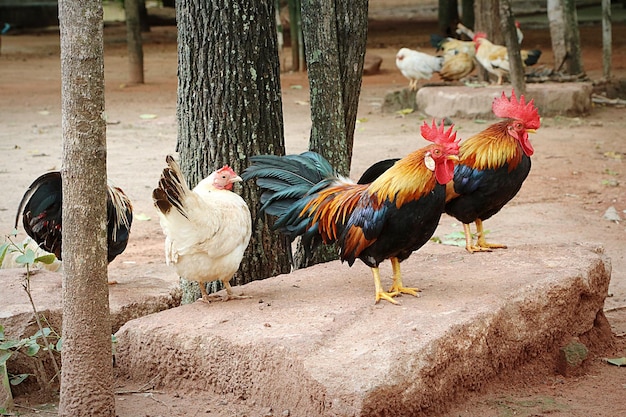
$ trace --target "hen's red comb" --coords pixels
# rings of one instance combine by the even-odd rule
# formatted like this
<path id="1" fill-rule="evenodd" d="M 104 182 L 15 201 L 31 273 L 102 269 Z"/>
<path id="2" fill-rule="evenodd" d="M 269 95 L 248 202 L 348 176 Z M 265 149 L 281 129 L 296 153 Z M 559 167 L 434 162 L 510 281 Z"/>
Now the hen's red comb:
<path id="1" fill-rule="evenodd" d="M 237 175 L 233 169 L 228 165 L 224 165 L 224 166 L 216 171 L 216 172 L 222 174 L 220 173 L 226 172 L 231 175 L 235 176 Z"/>
<path id="2" fill-rule="evenodd" d="M 482 38 L 482 39 L 486 39 L 487 38 L 487 34 L 484 32 L 475 32 L 474 37 L 471 39 L 475 41 Z"/>
<path id="3" fill-rule="evenodd" d="M 424 120 L 424 124 L 421 127 L 421 133 L 424 138 L 429 141 L 439 144 L 453 143 L 456 139 L 456 132 L 452 132 L 454 125 L 451 125 L 448 130 L 444 130 L 444 123 L 443 119 L 439 128 L 433 118 L 432 125 L 433 126 L 429 126 Z"/>
<path id="4" fill-rule="evenodd" d="M 540 117 L 537 109 L 534 105 L 534 99 L 532 99 L 526 104 L 524 95 L 520 95 L 520 99 L 518 102 L 513 89 L 511 96 L 511 100 L 508 99 L 503 91 L 501 97 L 494 99 L 492 106 L 493 113 L 498 117 L 520 120 L 524 123 L 526 129 L 538 129 L 540 126 Z"/>

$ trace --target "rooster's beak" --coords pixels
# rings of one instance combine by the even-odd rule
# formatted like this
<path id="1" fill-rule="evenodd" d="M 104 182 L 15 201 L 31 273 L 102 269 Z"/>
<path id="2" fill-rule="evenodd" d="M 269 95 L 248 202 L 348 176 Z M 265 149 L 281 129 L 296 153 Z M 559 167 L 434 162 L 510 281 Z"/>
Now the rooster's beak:
<path id="1" fill-rule="evenodd" d="M 447 158 L 449 160 L 456 161 L 454 162 L 459 162 L 460 160 L 458 156 L 459 155 L 448 155 Z"/>
<path id="2" fill-rule="evenodd" d="M 536 133 L 536 129 L 527 129 L 526 132 L 530 133 L 534 133 L 532 134 Z"/>

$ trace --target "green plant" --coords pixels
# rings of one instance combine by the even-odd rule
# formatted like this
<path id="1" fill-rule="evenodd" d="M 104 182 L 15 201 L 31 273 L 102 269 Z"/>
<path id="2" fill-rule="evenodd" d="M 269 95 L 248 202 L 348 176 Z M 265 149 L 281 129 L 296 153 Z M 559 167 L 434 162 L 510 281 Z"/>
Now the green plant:
<path id="1" fill-rule="evenodd" d="M 46 318 L 40 315 L 32 298 L 31 287 L 32 268 L 38 263 L 50 264 L 57 259 L 53 254 L 38 256 L 34 250 L 28 247 L 28 242 L 19 245 L 13 241 L 18 231 L 14 230 L 11 235 L 6 236 L 6 241 L 0 245 L 0 265 L 2 265 L 7 254 L 18 254 L 14 261 L 19 265 L 23 265 L 26 269 L 22 285 L 29 299 L 39 331 L 29 337 L 18 340 L 7 340 L 4 331 L 4 327 L 0 325 L 0 376 L 2 383 L 2 388 L 7 396 L 6 404 L 0 404 L 0 408 L 5 408 L 12 403 L 9 384 L 16 385 L 22 382 L 29 374 L 12 375 L 10 379 L 5 364 L 14 353 L 20 353 L 30 357 L 36 358 L 37 378 L 44 389 L 49 389 L 52 381 L 60 374 L 60 369 L 53 351 L 61 351 L 61 337 L 48 326 L 44 327 L 43 322 L 48 324 Z M 42 359 L 36 355 L 42 350 L 47 351 L 55 370 L 55 374 L 52 378 L 48 379 Z M 55 338 L 55 343 L 50 342 L 51 336 Z M 40 345 L 39 338 L 42 342 Z"/>

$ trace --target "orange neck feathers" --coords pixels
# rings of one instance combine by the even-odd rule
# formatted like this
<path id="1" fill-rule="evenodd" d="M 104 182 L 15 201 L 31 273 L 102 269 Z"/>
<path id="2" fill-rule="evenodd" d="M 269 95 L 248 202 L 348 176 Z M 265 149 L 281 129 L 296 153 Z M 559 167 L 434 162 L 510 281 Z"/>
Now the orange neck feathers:
<path id="1" fill-rule="evenodd" d="M 522 158 L 523 152 L 518 141 L 507 133 L 507 126 L 511 120 L 505 120 L 492 125 L 461 143 L 459 155 L 461 164 L 480 170 L 489 169 L 496 169 L 508 163 L 509 171 L 513 170 L 520 162 Z"/>

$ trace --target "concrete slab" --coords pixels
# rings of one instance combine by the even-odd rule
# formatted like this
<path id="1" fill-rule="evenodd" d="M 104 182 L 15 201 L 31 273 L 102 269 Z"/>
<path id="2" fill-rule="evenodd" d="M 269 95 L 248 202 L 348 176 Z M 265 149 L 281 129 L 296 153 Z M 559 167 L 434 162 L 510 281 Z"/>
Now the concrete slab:
<path id="1" fill-rule="evenodd" d="M 597 245 L 523 245 L 492 253 L 470 254 L 463 249 L 429 243 L 402 264 L 405 285 L 422 287 L 421 297 L 400 296 L 401 307 L 384 302 L 375 306 L 373 283 L 369 269 L 358 262 L 351 268 L 336 261 L 235 288 L 236 293 L 242 291 L 252 298 L 207 304 L 200 301 L 126 322 L 118 333 L 118 372 L 133 379 L 179 390 L 203 390 L 221 395 L 231 395 L 274 410 L 288 410 L 293 416 L 387 416 L 416 415 L 425 410 L 441 410 L 461 393 L 479 388 L 502 370 L 514 368 L 538 355 L 555 354 L 562 342 L 590 331 L 607 295 L 611 265 Z M 383 276 L 391 276 L 389 264 L 382 266 Z"/>
<path id="2" fill-rule="evenodd" d="M 503 91 L 509 96 L 512 89 L 510 85 L 497 86 L 492 85 L 483 87 L 451 86 L 426 86 L 419 89 L 416 95 L 416 109 L 431 117 L 440 118 L 446 117 L 481 118 L 490 119 L 494 118 L 491 107 L 493 99 L 501 95 Z M 527 84 L 527 100 L 534 99 L 542 117 L 549 117 L 559 115 L 577 116 L 589 113 L 592 105 L 591 99 L 592 89 L 591 83 L 581 82 L 577 83 L 539 83 Z"/>

